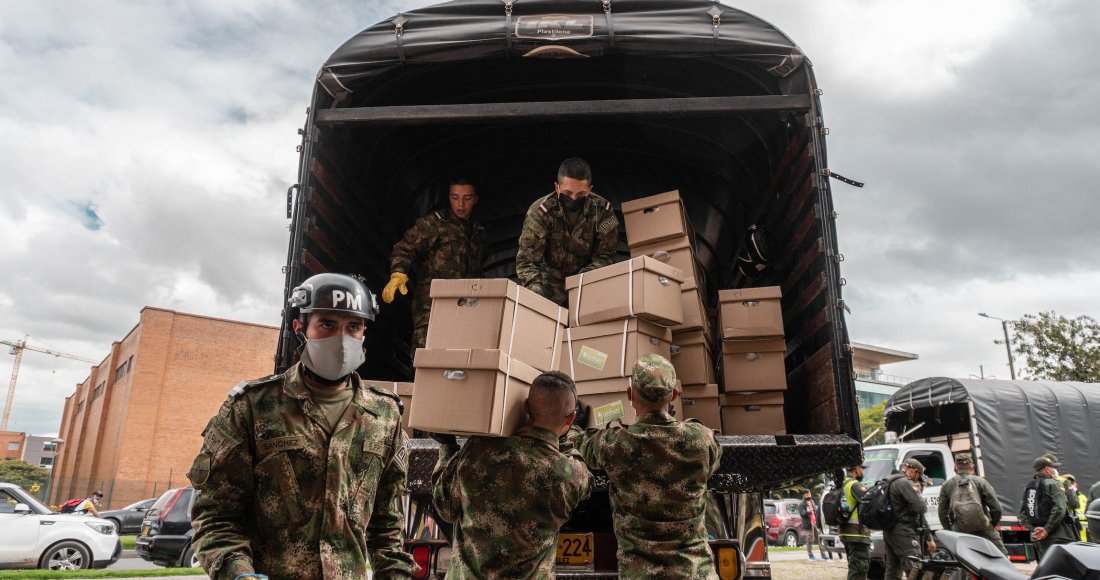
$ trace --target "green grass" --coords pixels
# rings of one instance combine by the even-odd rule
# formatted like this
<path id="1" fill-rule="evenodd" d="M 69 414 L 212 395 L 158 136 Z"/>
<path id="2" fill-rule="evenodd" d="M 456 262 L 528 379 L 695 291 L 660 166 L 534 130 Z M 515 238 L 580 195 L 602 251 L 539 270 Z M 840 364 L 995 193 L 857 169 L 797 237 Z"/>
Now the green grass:
<path id="1" fill-rule="evenodd" d="M 186 576 L 190 575 L 199 576 L 205 574 L 201 568 L 156 568 L 158 569 L 135 570 L 76 570 L 68 571 L 26 570 L 0 571 L 0 580 L 29 579 L 44 578 L 48 579 L 81 578 L 126 578 L 160 576 Z"/>
<path id="2" fill-rule="evenodd" d="M 132 550 L 135 548 L 135 544 L 136 536 L 132 535 L 127 535 L 125 536 L 120 536 L 121 545 L 123 550 Z"/>
<path id="3" fill-rule="evenodd" d="M 771 552 L 786 552 L 805 551 L 805 547 L 803 546 L 796 547 L 776 546 L 771 546 L 767 549 Z"/>

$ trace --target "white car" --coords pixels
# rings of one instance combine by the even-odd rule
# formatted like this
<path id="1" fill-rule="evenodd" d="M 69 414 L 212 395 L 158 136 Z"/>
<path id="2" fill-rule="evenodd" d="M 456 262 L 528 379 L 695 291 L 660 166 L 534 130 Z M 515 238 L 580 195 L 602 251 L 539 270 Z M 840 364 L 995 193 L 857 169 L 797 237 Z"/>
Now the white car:
<path id="1" fill-rule="evenodd" d="M 121 543 L 112 523 L 103 519 L 81 515 L 53 513 L 18 485 L 0 482 L 0 568 L 37 568 L 58 570 L 104 568 L 117 561 L 121 553 Z"/>

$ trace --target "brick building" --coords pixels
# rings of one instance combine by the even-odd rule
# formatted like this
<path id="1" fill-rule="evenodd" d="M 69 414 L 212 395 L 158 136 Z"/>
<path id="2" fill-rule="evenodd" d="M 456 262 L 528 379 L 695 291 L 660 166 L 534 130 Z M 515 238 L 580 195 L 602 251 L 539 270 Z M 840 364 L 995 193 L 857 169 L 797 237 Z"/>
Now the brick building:
<path id="1" fill-rule="evenodd" d="M 110 510 L 162 493 L 166 488 L 188 484 L 186 473 L 199 450 L 203 428 L 224 401 L 229 390 L 240 381 L 272 373 L 279 328 L 175 312 L 147 306 L 141 311 L 140 320 L 125 338 L 113 344 L 110 353 L 66 399 L 59 436 L 64 442 L 57 450 L 50 503 L 57 505 L 72 497 L 84 497 L 96 488 L 105 492 L 104 503 Z"/>
<path id="2" fill-rule="evenodd" d="M 21 459 L 26 437 L 25 433 L 21 432 L 0 431 L 0 460 L 16 460 Z"/>

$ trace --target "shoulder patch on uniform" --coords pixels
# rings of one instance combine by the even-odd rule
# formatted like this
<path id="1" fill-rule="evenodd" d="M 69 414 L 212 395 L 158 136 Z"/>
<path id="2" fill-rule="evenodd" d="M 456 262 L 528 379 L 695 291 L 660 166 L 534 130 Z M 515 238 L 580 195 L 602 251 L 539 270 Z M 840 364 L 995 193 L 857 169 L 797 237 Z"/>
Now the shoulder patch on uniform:
<path id="1" fill-rule="evenodd" d="M 607 234 L 619 224 L 617 218 L 613 215 L 600 222 L 598 229 L 602 234 Z"/>
<path id="2" fill-rule="evenodd" d="M 276 374 L 253 380 L 243 380 L 233 387 L 228 393 L 228 398 L 232 399 L 241 395 L 247 390 L 278 380 L 282 380 L 282 374 Z"/>
<path id="3" fill-rule="evenodd" d="M 192 466 L 187 473 L 187 477 L 195 487 L 201 489 L 208 479 L 211 470 L 212 460 L 210 454 L 204 451 L 199 454 L 194 461 Z"/>
<path id="4" fill-rule="evenodd" d="M 439 211 L 434 211 L 433 213 L 437 219 L 442 220 L 443 218 L 443 217 Z"/>
<path id="5" fill-rule="evenodd" d="M 402 431 L 400 437 L 402 442 L 400 446 L 394 454 L 393 461 L 400 466 L 402 470 L 407 470 L 410 444 L 408 439 Z"/>

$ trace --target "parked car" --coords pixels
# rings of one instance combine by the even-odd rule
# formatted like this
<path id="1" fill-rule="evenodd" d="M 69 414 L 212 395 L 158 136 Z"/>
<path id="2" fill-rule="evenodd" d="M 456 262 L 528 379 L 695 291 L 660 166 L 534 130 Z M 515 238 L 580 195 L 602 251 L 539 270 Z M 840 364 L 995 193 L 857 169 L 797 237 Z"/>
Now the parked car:
<path id="1" fill-rule="evenodd" d="M 56 570 L 104 568 L 117 561 L 121 554 L 121 543 L 113 525 L 104 519 L 82 515 L 53 513 L 17 484 L 0 483 L 0 568 L 38 568 Z"/>
<path id="2" fill-rule="evenodd" d="M 188 487 L 170 489 L 163 493 L 146 512 L 140 532 L 135 541 L 135 550 L 141 558 L 166 567 L 198 567 L 199 563 L 191 547 L 193 532 L 191 525 L 191 510 L 195 494 L 194 488 Z"/>
<path id="3" fill-rule="evenodd" d="M 793 499 L 789 500 L 764 500 L 764 510 L 768 544 L 796 547 L 805 543 L 805 531 L 801 528 L 802 519 L 798 512 L 799 500 Z"/>
<path id="4" fill-rule="evenodd" d="M 109 521 L 114 525 L 117 533 L 121 535 L 133 535 L 139 533 L 146 511 L 153 505 L 157 498 L 150 498 L 129 505 L 120 509 L 104 511 L 100 512 L 100 517 Z"/>

